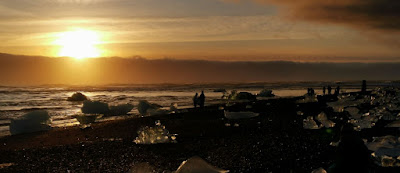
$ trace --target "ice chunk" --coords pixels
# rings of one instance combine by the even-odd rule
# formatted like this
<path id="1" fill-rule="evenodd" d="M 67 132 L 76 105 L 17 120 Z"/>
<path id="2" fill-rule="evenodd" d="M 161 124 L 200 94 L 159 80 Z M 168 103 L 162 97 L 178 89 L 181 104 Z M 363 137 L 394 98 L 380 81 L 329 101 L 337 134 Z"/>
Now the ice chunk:
<path id="1" fill-rule="evenodd" d="M 398 121 L 394 121 L 385 126 L 386 127 L 395 127 L 400 128 L 400 120 L 396 120 Z"/>
<path id="2" fill-rule="evenodd" d="M 394 165 L 396 161 L 393 157 L 386 156 L 382 156 L 381 159 L 381 165 L 384 167 L 392 167 L 396 165 Z"/>
<path id="3" fill-rule="evenodd" d="M 323 112 L 322 112 L 317 116 L 317 120 L 324 126 L 328 128 L 336 126 L 335 125 L 335 123 L 328 119 L 326 114 Z"/>
<path id="4" fill-rule="evenodd" d="M 272 90 L 264 89 L 258 94 L 258 96 L 263 97 L 274 97 L 275 96 L 272 92 Z"/>
<path id="5" fill-rule="evenodd" d="M 176 103 L 171 103 L 170 107 L 170 111 L 178 111 L 178 104 Z"/>
<path id="6" fill-rule="evenodd" d="M 110 111 L 107 103 L 105 103 L 98 101 L 91 101 L 87 100 L 83 102 L 83 107 L 81 109 L 82 113 L 89 114 L 106 114 Z"/>
<path id="7" fill-rule="evenodd" d="M 344 110 L 346 111 L 350 114 L 352 118 L 356 119 L 360 119 L 362 116 L 363 115 L 358 112 L 360 112 L 358 108 L 354 107 L 349 107 Z"/>
<path id="8" fill-rule="evenodd" d="M 151 110 L 151 112 L 158 112 L 155 110 L 157 110 L 162 107 L 161 106 L 156 104 L 152 104 L 145 100 L 140 100 L 138 105 L 138 109 L 139 113 L 143 115 L 147 115 L 148 114 L 148 110 Z"/>
<path id="9" fill-rule="evenodd" d="M 110 106 L 110 113 L 108 114 L 115 115 L 125 115 L 129 113 L 134 107 L 132 104 L 119 104 L 121 105 L 114 106 Z"/>
<path id="10" fill-rule="evenodd" d="M 297 100 L 296 103 L 307 103 L 318 102 L 316 95 L 310 95 L 306 94 L 305 96 L 304 94 L 304 99 Z"/>
<path id="11" fill-rule="evenodd" d="M 319 129 L 321 128 L 317 125 L 312 116 L 308 116 L 307 118 L 303 120 L 303 128 L 306 129 Z"/>
<path id="12" fill-rule="evenodd" d="M 171 143 L 176 142 L 176 138 L 175 135 L 170 134 L 168 130 L 162 125 L 160 121 L 156 121 L 155 124 L 156 124 L 155 127 L 148 127 L 148 126 L 141 128 L 138 132 L 138 137 L 133 141 L 137 144 L 147 144 L 166 143 Z"/>
<path id="13" fill-rule="evenodd" d="M 96 120 L 100 115 L 92 114 L 87 114 L 89 115 L 82 114 L 84 115 L 76 115 L 72 117 L 76 118 L 81 125 L 87 125 L 95 122 Z"/>
<path id="14" fill-rule="evenodd" d="M 18 134 L 35 132 L 40 131 L 48 130 L 52 127 L 50 127 L 51 121 L 50 117 L 47 111 L 39 110 L 24 114 L 20 119 L 12 120 L 11 119 L 11 123 L 9 127 L 10 129 L 10 133 L 13 135 Z"/>
<path id="15" fill-rule="evenodd" d="M 224 111 L 224 114 L 227 119 L 244 119 L 251 118 L 259 116 L 259 113 L 256 113 L 248 111 L 238 112 L 234 112 Z"/>
<path id="16" fill-rule="evenodd" d="M 393 157 L 397 157 L 400 156 L 400 138 L 394 136 L 388 135 L 389 136 L 375 137 L 374 136 L 373 141 L 367 144 L 368 149 L 374 151 L 376 156 L 381 156 L 385 155 Z"/>
<path id="17" fill-rule="evenodd" d="M 83 101 L 88 100 L 86 96 L 83 94 L 79 92 L 74 93 L 70 98 L 69 96 L 67 99 L 67 101 Z"/>
<path id="18" fill-rule="evenodd" d="M 320 168 L 313 170 L 312 173 L 327 173 L 327 171 L 321 167 Z"/>
<path id="19" fill-rule="evenodd" d="M 224 170 L 219 168 L 217 168 L 211 165 L 199 157 L 195 156 L 195 157 L 190 158 L 187 160 L 182 162 L 182 163 L 179 167 L 175 172 L 176 173 L 225 173 L 229 172 L 228 170 Z"/>

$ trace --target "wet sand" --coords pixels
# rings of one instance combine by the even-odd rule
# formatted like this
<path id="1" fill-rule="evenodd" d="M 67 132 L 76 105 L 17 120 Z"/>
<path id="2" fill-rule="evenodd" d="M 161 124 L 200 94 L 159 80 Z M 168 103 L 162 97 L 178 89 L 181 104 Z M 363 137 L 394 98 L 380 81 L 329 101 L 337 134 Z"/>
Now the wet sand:
<path id="1" fill-rule="evenodd" d="M 225 120 L 223 111 L 218 109 L 219 105 L 211 106 L 201 109 L 189 109 L 188 112 L 148 117 L 125 119 L 93 124 L 91 128 L 83 129 L 77 127 L 59 128 L 44 132 L 5 137 L 0 139 L 0 163 L 13 163 L 13 165 L 0 169 L 1 172 L 128 172 L 133 166 L 145 163 L 152 165 L 157 172 L 168 172 L 176 170 L 182 161 L 194 156 L 199 156 L 214 166 L 234 172 L 309 172 L 320 167 L 327 168 L 333 163 L 335 148 L 329 145 L 331 141 L 337 141 L 340 123 L 330 131 L 324 128 L 317 130 L 303 130 L 303 116 L 297 115 L 297 111 L 301 110 L 309 115 L 316 115 L 322 111 L 332 111 L 327 108 L 325 103 L 312 103 L 296 104 L 296 98 L 283 98 L 244 103 L 239 103 L 229 108 L 231 110 L 249 110 L 261 113 L 258 117 L 240 120 Z M 144 145 L 136 144 L 132 141 L 137 137 L 137 130 L 144 126 L 153 126 L 158 119 L 173 134 L 177 134 L 177 143 Z M 375 168 L 379 170 L 391 171 L 391 168 Z M 252 105 L 252 109 L 246 109 L 246 105 Z M 368 134 L 359 134 L 365 137 L 372 137 Z M 226 123 L 233 124 L 227 128 Z M 237 127 L 232 125 L 236 123 L 240 125 Z"/>

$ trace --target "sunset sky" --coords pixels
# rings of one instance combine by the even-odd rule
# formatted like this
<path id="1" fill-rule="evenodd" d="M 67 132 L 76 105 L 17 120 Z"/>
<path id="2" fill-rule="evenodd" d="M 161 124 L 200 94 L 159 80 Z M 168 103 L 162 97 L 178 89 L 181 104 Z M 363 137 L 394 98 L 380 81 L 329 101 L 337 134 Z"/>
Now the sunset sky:
<path id="1" fill-rule="evenodd" d="M 50 56 L 87 56 L 71 53 L 78 49 L 85 49 L 89 55 L 107 57 L 115 56 L 124 57 L 140 56 L 150 59 L 171 58 L 176 59 L 227 60 L 251 61 L 260 60 L 273 60 L 317 62 L 400 62 L 400 56 L 400 2 L 396 0 L 357 0 L 335 1 L 305 0 L 119 0 L 1 0 L 0 5 L 0 52 L 12 54 Z M 78 45 L 74 37 L 83 39 Z"/>

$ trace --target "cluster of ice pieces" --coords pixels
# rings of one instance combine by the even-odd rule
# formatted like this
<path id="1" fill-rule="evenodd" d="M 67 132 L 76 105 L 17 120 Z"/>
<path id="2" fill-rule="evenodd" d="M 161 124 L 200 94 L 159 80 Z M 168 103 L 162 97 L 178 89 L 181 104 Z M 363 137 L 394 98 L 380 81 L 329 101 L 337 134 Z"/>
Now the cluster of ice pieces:
<path id="1" fill-rule="evenodd" d="M 163 126 L 159 120 L 155 122 L 155 127 L 148 127 L 148 126 L 141 128 L 138 132 L 138 137 L 133 141 L 137 144 L 148 144 L 167 143 L 175 143 L 176 141 L 176 135 L 172 134 L 170 134 L 168 130 Z"/>
<path id="2" fill-rule="evenodd" d="M 366 128 L 372 128 L 378 120 L 382 119 L 392 121 L 396 120 L 400 120 L 400 106 L 400 90 L 393 88 L 377 88 L 372 91 L 371 95 L 342 95 L 338 96 L 338 101 L 334 102 L 328 102 L 328 106 L 332 107 L 335 112 L 347 112 L 350 118 L 349 123 L 352 123 L 356 128 L 356 130 L 360 130 Z M 400 122 L 393 122 L 392 124 L 388 125 L 388 127 L 400 127 Z"/>
<path id="3" fill-rule="evenodd" d="M 388 167 L 400 167 L 400 137 L 390 136 L 377 137 L 374 137 L 372 142 L 366 143 L 367 146 L 369 150 L 374 151 L 372 154 L 381 166 Z"/>
<path id="4" fill-rule="evenodd" d="M 323 112 L 321 112 L 316 118 L 316 120 L 320 122 L 321 124 L 318 126 L 316 121 L 315 121 L 313 116 L 309 116 L 305 119 L 303 121 L 303 128 L 306 129 L 319 129 L 323 127 L 330 128 L 335 126 L 335 123 L 332 121 L 328 119 L 327 115 Z"/>

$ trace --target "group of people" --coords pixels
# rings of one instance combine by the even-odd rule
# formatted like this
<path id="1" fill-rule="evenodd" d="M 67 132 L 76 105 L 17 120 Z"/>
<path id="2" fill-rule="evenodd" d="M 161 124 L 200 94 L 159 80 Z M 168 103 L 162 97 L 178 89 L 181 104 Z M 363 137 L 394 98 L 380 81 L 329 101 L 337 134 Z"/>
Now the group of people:
<path id="1" fill-rule="evenodd" d="M 204 107 L 205 99 L 204 91 L 202 91 L 199 97 L 197 92 L 193 98 L 193 103 L 195 108 L 196 108 L 198 104 L 200 108 L 203 108 Z"/>
<path id="2" fill-rule="evenodd" d="M 332 88 L 329 84 L 327 88 L 324 86 L 323 89 L 323 95 L 325 95 L 326 93 L 326 88 L 328 92 L 328 93 L 326 94 L 331 95 L 332 93 Z M 334 95 L 339 95 L 340 91 L 340 86 L 337 86 L 334 92 Z"/>

